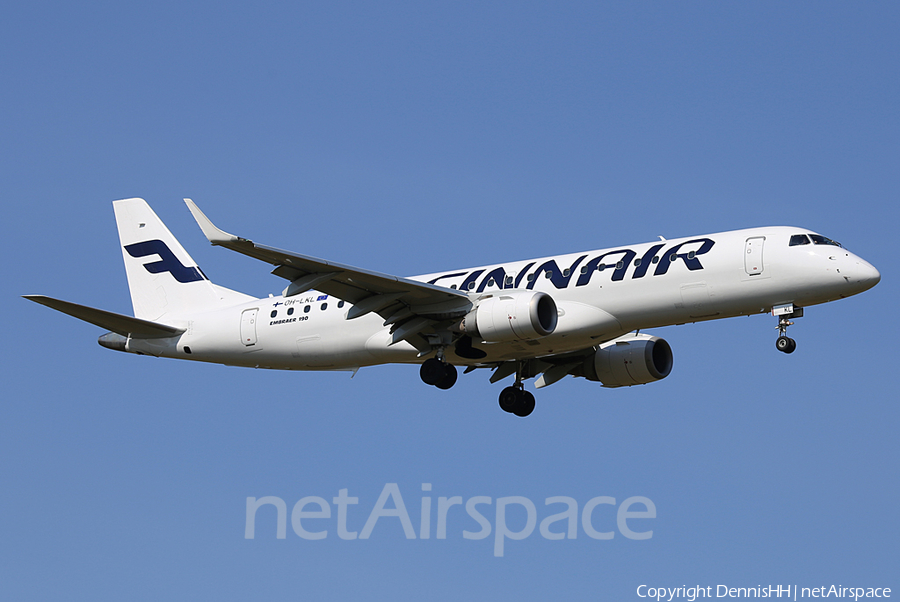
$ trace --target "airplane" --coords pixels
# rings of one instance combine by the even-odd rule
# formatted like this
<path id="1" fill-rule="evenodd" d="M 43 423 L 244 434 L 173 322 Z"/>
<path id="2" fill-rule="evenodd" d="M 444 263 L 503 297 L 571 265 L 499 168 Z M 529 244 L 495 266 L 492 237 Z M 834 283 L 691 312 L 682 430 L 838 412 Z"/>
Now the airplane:
<path id="1" fill-rule="evenodd" d="M 480 368 L 492 369 L 491 384 L 514 375 L 514 382 L 499 393 L 501 409 L 524 418 L 534 411 L 535 398 L 522 382 L 533 377 L 539 389 L 572 374 L 611 388 L 647 384 L 667 377 L 673 368 L 673 352 L 664 339 L 641 332 L 647 329 L 769 312 L 778 319 L 777 350 L 791 354 L 797 346 L 786 331 L 807 307 L 859 294 L 880 282 L 879 270 L 831 239 L 803 228 L 779 226 L 747 229 L 631 245 L 403 278 L 264 246 L 217 228 L 191 199 L 183 199 L 208 241 L 275 266 L 271 273 L 288 281 L 282 295 L 258 298 L 213 284 L 144 200 L 135 198 L 113 201 L 134 313 L 134 318 L 40 295 L 23 297 L 111 331 L 97 340 L 105 348 L 137 354 L 268 369 L 357 371 L 360 367 L 392 363 L 419 364 L 422 382 L 446 390 L 457 382 L 457 365 L 467 373 Z"/>

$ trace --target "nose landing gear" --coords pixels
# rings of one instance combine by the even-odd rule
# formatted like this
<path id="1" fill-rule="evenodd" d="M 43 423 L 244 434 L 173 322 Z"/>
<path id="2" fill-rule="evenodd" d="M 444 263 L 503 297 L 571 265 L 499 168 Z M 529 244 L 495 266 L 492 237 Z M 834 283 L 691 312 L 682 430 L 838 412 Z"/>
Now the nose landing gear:
<path id="1" fill-rule="evenodd" d="M 779 336 L 776 341 L 776 348 L 780 351 L 787 354 L 793 353 L 796 348 L 796 341 L 787 336 L 787 328 L 793 323 L 790 318 L 798 318 L 803 316 L 803 308 L 795 308 L 791 305 L 787 305 L 773 308 L 773 314 L 779 318 L 778 324 Z"/>

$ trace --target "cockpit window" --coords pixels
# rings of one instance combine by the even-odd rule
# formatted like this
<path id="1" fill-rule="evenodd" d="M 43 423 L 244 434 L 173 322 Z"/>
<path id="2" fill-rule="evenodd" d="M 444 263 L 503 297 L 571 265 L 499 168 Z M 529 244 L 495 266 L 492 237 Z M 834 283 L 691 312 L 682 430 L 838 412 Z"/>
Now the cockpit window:
<path id="1" fill-rule="evenodd" d="M 810 244 L 809 238 L 804 234 L 796 234 L 791 236 L 789 246 L 795 246 L 806 245 Z"/>
<path id="2" fill-rule="evenodd" d="M 840 247 L 843 245 L 826 237 L 820 235 L 814 234 L 809 234 L 814 244 L 821 245 L 828 245 Z"/>

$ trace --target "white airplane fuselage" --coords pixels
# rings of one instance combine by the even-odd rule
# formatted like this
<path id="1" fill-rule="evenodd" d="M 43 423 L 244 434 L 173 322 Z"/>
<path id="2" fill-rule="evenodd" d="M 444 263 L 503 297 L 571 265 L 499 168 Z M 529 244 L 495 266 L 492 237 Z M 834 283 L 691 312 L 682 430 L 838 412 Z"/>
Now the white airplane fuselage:
<path id="1" fill-rule="evenodd" d="M 451 346 L 446 349 L 445 361 L 458 365 L 480 365 L 564 354 L 596 346 L 636 330 L 768 312 L 779 306 L 807 307 L 854 295 L 874 286 L 881 279 L 877 270 L 865 260 L 834 244 L 789 245 L 792 236 L 814 233 L 796 227 L 764 227 L 668 240 L 430 274 L 409 279 L 466 292 L 474 305 L 491 296 L 501 296 L 518 291 L 541 291 L 553 297 L 558 310 L 558 321 L 552 334 L 528 340 L 488 343 L 476 340 L 474 345 L 487 355 L 476 360 L 456 356 Z M 186 330 L 175 338 L 128 338 L 124 351 L 238 366 L 298 370 L 348 370 L 385 363 L 420 363 L 422 354 L 404 339 L 391 345 L 391 326 L 374 312 L 347 320 L 351 304 L 322 293 L 311 291 L 288 297 L 250 298 L 234 305 L 191 315 L 166 314 L 158 320 Z"/>

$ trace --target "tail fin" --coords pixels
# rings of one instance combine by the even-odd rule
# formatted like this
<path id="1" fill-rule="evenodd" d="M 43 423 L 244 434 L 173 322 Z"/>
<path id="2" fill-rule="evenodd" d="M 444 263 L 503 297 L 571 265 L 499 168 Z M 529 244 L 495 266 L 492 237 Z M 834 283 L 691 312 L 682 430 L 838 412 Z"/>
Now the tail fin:
<path id="1" fill-rule="evenodd" d="M 175 317 L 195 312 L 233 305 L 249 298 L 243 294 L 216 286 L 209 281 L 194 261 L 146 202 L 138 197 L 113 202 L 135 317 L 153 321 L 166 317 Z"/>

